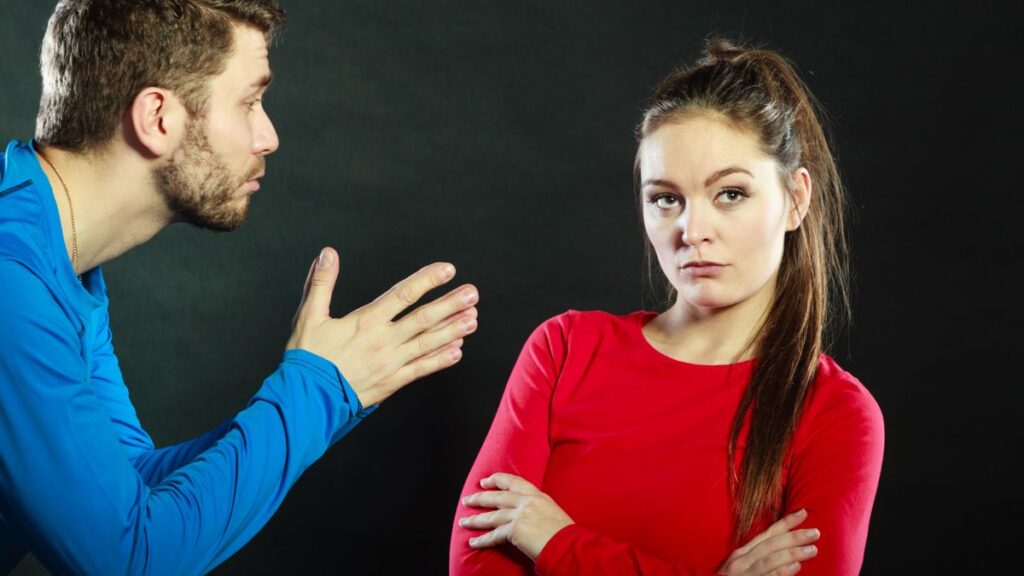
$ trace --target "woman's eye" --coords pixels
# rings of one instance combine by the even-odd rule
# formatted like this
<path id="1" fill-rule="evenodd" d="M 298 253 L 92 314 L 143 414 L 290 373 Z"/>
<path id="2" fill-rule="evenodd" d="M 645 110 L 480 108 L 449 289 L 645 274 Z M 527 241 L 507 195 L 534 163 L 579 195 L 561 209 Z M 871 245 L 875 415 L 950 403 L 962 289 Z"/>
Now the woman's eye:
<path id="1" fill-rule="evenodd" d="M 653 197 L 652 202 L 658 209 L 667 210 L 679 206 L 679 199 L 671 195 L 663 194 Z"/>
<path id="2" fill-rule="evenodd" d="M 719 201 L 726 205 L 736 204 L 744 198 L 748 196 L 743 190 L 733 188 L 722 190 L 718 195 Z"/>

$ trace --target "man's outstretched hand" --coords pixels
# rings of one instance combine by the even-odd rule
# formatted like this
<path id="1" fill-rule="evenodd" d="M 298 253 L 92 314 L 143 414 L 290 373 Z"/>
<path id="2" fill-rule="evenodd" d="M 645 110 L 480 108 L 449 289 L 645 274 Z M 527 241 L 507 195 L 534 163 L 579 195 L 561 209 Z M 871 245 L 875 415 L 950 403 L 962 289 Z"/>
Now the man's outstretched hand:
<path id="1" fill-rule="evenodd" d="M 365 408 L 379 403 L 412 381 L 454 365 L 461 359 L 463 338 L 476 330 L 478 292 L 473 285 L 464 285 L 429 303 L 422 305 L 395 322 L 395 317 L 414 304 L 427 292 L 450 281 L 455 275 L 454 265 L 442 263 L 428 265 L 399 283 L 370 303 L 338 319 L 330 318 L 330 303 L 339 271 L 339 255 L 331 248 L 325 248 L 310 268 L 300 305 L 293 321 L 293 331 L 286 348 L 307 350 L 334 363 L 346 378 Z"/>

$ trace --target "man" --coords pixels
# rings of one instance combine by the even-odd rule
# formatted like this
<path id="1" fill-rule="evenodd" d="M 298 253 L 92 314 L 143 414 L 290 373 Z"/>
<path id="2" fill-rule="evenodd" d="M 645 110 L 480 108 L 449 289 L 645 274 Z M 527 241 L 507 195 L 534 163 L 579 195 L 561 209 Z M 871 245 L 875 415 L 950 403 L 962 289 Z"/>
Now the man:
<path id="1" fill-rule="evenodd" d="M 279 147 L 276 133 L 260 102 L 271 79 L 267 42 L 285 19 L 275 0 L 65 0 L 59 3 L 48 25 L 41 56 L 43 90 L 34 143 L 11 142 L 0 156 L 0 571 L 8 571 L 29 551 L 56 574 L 205 573 L 231 555 L 264 525 L 302 471 L 384 399 L 413 380 L 454 364 L 461 356 L 462 339 L 475 330 L 477 291 L 468 284 L 393 321 L 429 290 L 449 281 L 456 273 L 450 264 L 438 263 L 420 270 L 368 305 L 338 320 L 329 317 L 329 303 L 338 272 L 338 255 L 327 247 L 312 264 L 283 361 L 243 410 L 223 425 L 188 443 L 157 449 L 139 424 L 113 352 L 101 264 L 146 241 L 167 225 L 179 221 L 217 230 L 232 230 L 245 221 L 250 195 L 259 188 L 266 157 Z"/>

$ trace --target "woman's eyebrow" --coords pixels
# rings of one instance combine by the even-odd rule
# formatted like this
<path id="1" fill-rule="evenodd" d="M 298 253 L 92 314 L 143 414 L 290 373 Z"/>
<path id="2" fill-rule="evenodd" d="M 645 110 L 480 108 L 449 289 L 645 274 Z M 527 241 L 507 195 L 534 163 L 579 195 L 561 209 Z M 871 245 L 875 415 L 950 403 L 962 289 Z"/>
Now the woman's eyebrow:
<path id="1" fill-rule="evenodd" d="M 704 186 L 708 187 L 716 181 L 728 175 L 735 173 L 742 173 L 746 174 L 752 178 L 754 177 L 750 171 L 738 166 L 729 166 L 731 167 L 724 168 L 713 173 L 704 181 Z"/>

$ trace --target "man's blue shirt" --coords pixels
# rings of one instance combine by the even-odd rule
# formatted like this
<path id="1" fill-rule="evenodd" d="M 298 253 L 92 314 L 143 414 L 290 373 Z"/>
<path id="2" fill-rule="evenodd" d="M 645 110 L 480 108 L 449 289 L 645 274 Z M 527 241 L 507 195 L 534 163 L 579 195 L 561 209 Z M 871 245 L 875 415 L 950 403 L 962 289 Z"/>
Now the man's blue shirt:
<path id="1" fill-rule="evenodd" d="M 303 350 L 287 351 L 277 371 L 267 378 L 244 410 L 211 431 L 191 441 L 157 450 L 139 423 L 113 351 L 105 283 L 100 268 L 85 272 L 79 282 L 68 259 L 58 212 L 49 181 L 42 171 L 32 145 L 13 141 L 0 156 L 0 572 L 10 571 L 29 550 L 54 573 L 111 574 L 197 574 L 209 571 L 248 541 L 268 520 L 302 472 L 373 409 L 365 409 L 333 363 Z"/>

